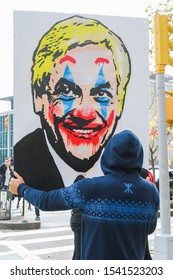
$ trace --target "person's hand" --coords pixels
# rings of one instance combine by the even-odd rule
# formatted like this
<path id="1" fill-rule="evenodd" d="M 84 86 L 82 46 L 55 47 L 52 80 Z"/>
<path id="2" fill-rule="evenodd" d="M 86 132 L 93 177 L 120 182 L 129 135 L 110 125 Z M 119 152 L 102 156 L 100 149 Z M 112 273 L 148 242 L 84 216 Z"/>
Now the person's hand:
<path id="1" fill-rule="evenodd" d="M 18 173 L 14 171 L 14 176 L 17 178 L 13 178 L 10 180 L 9 189 L 10 192 L 15 195 L 18 195 L 18 188 L 20 184 L 25 183 L 23 179 Z"/>

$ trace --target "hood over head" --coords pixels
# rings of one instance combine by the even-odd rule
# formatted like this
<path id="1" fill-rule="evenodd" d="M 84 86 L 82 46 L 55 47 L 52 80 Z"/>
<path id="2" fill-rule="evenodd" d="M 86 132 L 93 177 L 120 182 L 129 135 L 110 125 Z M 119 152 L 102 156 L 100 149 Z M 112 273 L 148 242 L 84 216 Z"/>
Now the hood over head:
<path id="1" fill-rule="evenodd" d="M 101 167 L 104 174 L 108 174 L 116 172 L 116 171 L 121 169 L 125 171 L 136 171 L 140 172 L 142 168 L 143 162 L 143 148 L 138 138 L 134 133 L 129 130 L 125 130 L 121 132 L 116 134 L 111 138 L 106 146 L 102 156 L 101 159 Z"/>

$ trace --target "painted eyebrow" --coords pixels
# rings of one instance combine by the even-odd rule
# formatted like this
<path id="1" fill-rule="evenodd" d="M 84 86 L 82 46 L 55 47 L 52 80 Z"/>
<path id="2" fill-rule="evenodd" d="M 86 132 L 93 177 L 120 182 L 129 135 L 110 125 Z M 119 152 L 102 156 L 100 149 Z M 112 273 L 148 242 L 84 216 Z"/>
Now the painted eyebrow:
<path id="1" fill-rule="evenodd" d="M 56 84 L 54 88 L 54 93 L 51 95 L 57 95 L 57 93 L 60 87 L 66 85 L 72 90 L 73 90 L 74 94 L 80 96 L 82 96 L 82 89 L 79 87 L 81 86 L 79 86 L 73 82 L 70 81 L 65 78 L 60 78 L 58 82 Z"/>
<path id="2" fill-rule="evenodd" d="M 95 60 L 95 64 L 97 64 L 104 63 L 109 64 L 109 60 L 105 58 L 101 57 L 99 57 Z"/>
<path id="3" fill-rule="evenodd" d="M 74 64 L 76 63 L 76 60 L 72 57 L 68 55 L 66 55 L 60 59 L 59 63 L 61 64 L 66 61 L 70 61 L 71 62 Z"/>

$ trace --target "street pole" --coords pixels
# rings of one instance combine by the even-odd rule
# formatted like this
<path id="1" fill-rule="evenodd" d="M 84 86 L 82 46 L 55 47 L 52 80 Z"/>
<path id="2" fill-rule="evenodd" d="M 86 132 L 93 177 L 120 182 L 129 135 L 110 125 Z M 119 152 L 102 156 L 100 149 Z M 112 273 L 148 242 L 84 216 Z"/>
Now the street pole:
<path id="1" fill-rule="evenodd" d="M 164 79 L 164 74 L 157 74 L 156 77 L 157 87 L 156 92 L 157 90 L 158 102 L 158 127 L 159 135 L 158 133 L 159 143 L 159 181 L 160 203 L 160 209 L 161 229 L 161 233 L 155 236 L 154 243 L 154 259 L 167 260 L 173 260 L 173 235 L 171 234 L 171 230 L 170 221 L 171 223 L 170 214 L 170 196 L 169 183 L 168 166 L 167 145 L 166 122 L 166 107 L 165 102 Z"/>
<path id="2" fill-rule="evenodd" d="M 166 117 L 166 104 L 165 99 L 164 78 L 164 74 L 157 74 L 156 76 L 156 80 L 157 86 L 156 91 L 158 98 L 158 127 L 159 135 L 158 133 L 159 147 L 159 180 L 160 202 L 160 209 L 161 229 L 161 233 L 164 234 L 170 234 L 171 229 L 170 222 L 170 205 L 169 201 L 170 201 L 169 179 L 168 163 L 167 138 Z"/>
<path id="3" fill-rule="evenodd" d="M 27 216 L 27 201 L 23 199 L 23 216 L 22 223 L 28 223 Z"/>
<path id="4" fill-rule="evenodd" d="M 10 112 L 9 107 L 9 102 L 8 105 L 8 110 L 7 115 L 4 121 L 5 128 L 7 132 L 7 157 L 10 157 L 10 117 L 9 110 Z"/>

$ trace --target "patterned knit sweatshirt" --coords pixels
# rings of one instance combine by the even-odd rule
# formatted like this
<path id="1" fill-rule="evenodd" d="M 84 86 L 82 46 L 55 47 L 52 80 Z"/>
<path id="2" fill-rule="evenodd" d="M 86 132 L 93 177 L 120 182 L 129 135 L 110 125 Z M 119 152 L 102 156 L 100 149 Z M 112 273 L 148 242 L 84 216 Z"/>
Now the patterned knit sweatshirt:
<path id="1" fill-rule="evenodd" d="M 81 251 L 81 256 L 83 260 L 140 260 L 144 259 L 145 246 L 147 241 L 147 236 L 153 232 L 156 228 L 159 203 L 159 197 L 158 192 L 154 184 L 142 178 L 139 174 L 141 170 L 143 162 L 143 148 L 138 138 L 130 130 L 125 130 L 113 136 L 107 145 L 101 158 L 101 167 L 104 175 L 99 177 L 95 177 L 91 179 L 85 178 L 67 187 L 47 192 L 34 189 L 22 183 L 18 189 L 19 194 L 32 204 L 44 211 L 50 211 L 65 210 L 75 208 L 79 208 L 82 213 L 82 228 Z"/>

